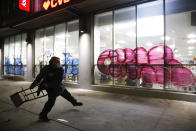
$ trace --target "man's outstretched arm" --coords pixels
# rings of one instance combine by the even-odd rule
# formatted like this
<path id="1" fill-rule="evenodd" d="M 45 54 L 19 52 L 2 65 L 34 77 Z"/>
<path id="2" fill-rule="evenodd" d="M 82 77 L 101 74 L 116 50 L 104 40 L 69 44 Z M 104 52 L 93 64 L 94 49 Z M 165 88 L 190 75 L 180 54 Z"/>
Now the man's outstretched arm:
<path id="1" fill-rule="evenodd" d="M 45 75 L 46 71 L 46 67 L 42 68 L 44 69 L 41 69 L 40 73 L 38 74 L 33 82 L 30 86 L 30 89 L 33 89 L 41 80 L 46 74 Z"/>

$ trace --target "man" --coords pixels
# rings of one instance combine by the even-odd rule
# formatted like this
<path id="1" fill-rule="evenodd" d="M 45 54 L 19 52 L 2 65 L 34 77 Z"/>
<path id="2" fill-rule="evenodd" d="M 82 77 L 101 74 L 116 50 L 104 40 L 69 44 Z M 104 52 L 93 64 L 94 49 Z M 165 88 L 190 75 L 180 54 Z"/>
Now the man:
<path id="1" fill-rule="evenodd" d="M 41 88 L 43 88 L 47 91 L 48 95 L 48 101 L 46 102 L 42 111 L 39 115 L 39 119 L 45 121 L 49 121 L 47 115 L 51 110 L 55 103 L 57 97 L 60 95 L 66 99 L 70 102 L 71 102 L 73 106 L 81 106 L 84 104 L 82 103 L 77 101 L 64 87 L 62 83 L 64 71 L 62 67 L 60 67 L 60 60 L 59 58 L 54 56 L 54 57 L 51 58 L 49 62 L 49 65 L 44 66 L 43 68 L 37 76 L 33 83 L 30 85 L 30 89 L 32 89 L 39 84 L 42 79 L 41 86 Z"/>

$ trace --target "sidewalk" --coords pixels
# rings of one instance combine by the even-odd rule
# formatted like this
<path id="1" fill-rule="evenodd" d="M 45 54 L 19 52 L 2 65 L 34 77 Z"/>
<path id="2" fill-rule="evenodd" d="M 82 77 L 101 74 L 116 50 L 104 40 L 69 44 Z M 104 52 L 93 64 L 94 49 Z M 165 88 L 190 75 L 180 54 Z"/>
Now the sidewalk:
<path id="1" fill-rule="evenodd" d="M 28 82 L 16 82 L 10 81 L 0 80 L 0 130 L 3 131 L 70 131 L 196 131 L 196 103 L 187 102 L 183 101 L 176 101 L 163 99 L 159 99 L 149 98 L 108 93 L 88 90 L 72 88 L 67 88 L 76 98 L 84 103 L 84 106 L 80 107 L 73 107 L 69 102 L 65 100 L 61 97 L 58 97 L 55 105 L 50 113 L 48 117 L 52 119 L 49 123 L 38 121 L 38 115 L 48 98 L 46 97 L 33 101 L 23 104 L 20 108 L 15 108 L 10 100 L 9 96 L 17 91 L 19 91 L 21 87 L 26 88 L 31 84 Z M 63 122 L 56 119 L 60 119 L 64 120 Z"/>

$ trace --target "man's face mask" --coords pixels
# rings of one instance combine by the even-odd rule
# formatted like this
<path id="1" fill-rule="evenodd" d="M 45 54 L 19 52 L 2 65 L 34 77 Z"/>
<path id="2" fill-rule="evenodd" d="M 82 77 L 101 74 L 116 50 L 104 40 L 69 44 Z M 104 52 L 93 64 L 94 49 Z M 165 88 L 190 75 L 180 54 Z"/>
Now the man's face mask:
<path id="1" fill-rule="evenodd" d="M 60 68 L 60 59 L 56 59 L 53 63 L 53 67 L 58 68 Z"/>
<path id="2" fill-rule="evenodd" d="M 58 68 L 60 68 L 60 63 L 57 63 L 56 66 Z"/>

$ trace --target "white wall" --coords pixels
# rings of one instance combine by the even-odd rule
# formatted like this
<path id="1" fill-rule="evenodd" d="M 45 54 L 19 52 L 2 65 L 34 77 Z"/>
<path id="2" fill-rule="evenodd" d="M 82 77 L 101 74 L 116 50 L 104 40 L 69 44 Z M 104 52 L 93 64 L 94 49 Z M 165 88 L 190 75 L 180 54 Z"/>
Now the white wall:
<path id="1" fill-rule="evenodd" d="M 79 51 L 80 56 L 79 54 L 80 58 L 79 56 L 80 61 L 79 66 L 79 84 L 81 88 L 90 88 L 91 82 L 91 73 L 90 58 L 91 58 L 90 55 L 90 35 L 86 33 L 82 34 L 81 34 L 79 43 L 79 47 L 80 53 Z"/>
<path id="2" fill-rule="evenodd" d="M 32 81 L 33 80 L 32 73 L 33 75 L 32 71 L 33 67 L 32 66 L 32 58 L 33 60 L 32 56 L 33 52 L 32 51 L 32 44 L 31 43 L 27 43 L 27 76 L 26 80 L 28 81 Z"/>

